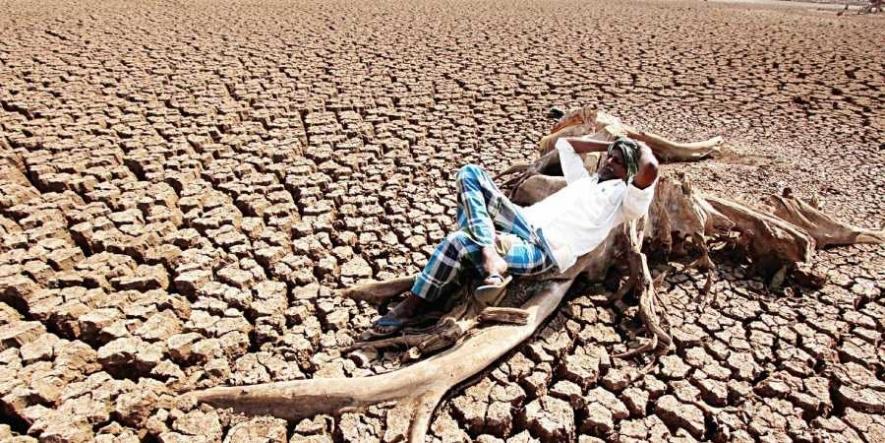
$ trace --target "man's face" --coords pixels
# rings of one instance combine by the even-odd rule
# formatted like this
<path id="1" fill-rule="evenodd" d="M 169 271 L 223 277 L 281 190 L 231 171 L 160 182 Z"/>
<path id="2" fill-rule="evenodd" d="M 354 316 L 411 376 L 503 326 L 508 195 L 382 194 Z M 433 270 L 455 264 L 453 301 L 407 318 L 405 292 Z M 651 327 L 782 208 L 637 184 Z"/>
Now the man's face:
<path id="1" fill-rule="evenodd" d="M 604 181 L 612 179 L 625 179 L 627 175 L 627 170 L 623 155 L 620 149 L 614 149 L 610 155 L 606 159 L 602 167 L 599 171 L 598 174 L 600 181 Z"/>

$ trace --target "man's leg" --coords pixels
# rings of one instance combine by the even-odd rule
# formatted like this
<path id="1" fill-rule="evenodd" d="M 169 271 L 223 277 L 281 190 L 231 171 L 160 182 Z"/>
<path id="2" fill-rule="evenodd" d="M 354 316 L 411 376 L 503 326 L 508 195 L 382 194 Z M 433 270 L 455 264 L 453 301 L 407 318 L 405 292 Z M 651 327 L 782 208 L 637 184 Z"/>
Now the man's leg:
<path id="1" fill-rule="evenodd" d="M 514 241 L 506 252 L 503 257 L 508 264 L 509 272 L 516 275 L 531 275 L 546 272 L 554 267 L 554 262 L 547 255 L 541 246 L 533 242 L 519 239 Z"/>
<path id="2" fill-rule="evenodd" d="M 387 334 L 398 331 L 402 326 L 402 322 L 412 318 L 430 303 L 438 300 L 443 290 L 457 278 L 466 266 L 481 266 L 481 247 L 463 229 L 450 234 L 439 244 L 428 262 L 418 275 L 414 284 L 405 300 L 396 306 L 393 310 L 376 322 L 373 328 L 377 334 Z M 547 271 L 553 267 L 553 262 L 539 245 L 516 237 L 510 244 L 503 258 L 510 272 L 517 275 L 531 275 Z"/>
<path id="3" fill-rule="evenodd" d="M 481 246 L 468 234 L 463 229 L 450 234 L 439 244 L 426 265 L 418 275 L 410 292 L 428 303 L 436 301 L 444 288 L 458 278 L 464 267 L 479 262 Z"/>
<path id="4" fill-rule="evenodd" d="M 457 220 L 461 229 L 449 235 L 439 244 L 428 262 L 417 277 L 416 281 L 407 297 L 390 312 L 375 323 L 374 328 L 379 334 L 399 329 L 395 325 L 401 320 L 413 317 L 429 302 L 437 300 L 444 288 L 458 277 L 464 266 L 471 262 L 488 275 L 504 273 L 510 268 L 517 274 L 530 274 L 543 271 L 548 262 L 545 253 L 529 241 L 532 237 L 530 224 L 519 214 L 519 208 L 500 191 L 486 171 L 475 165 L 467 165 L 459 170 L 456 183 L 458 190 L 458 203 Z M 504 232 L 513 233 L 523 240 L 509 250 L 504 258 L 495 249 L 495 228 Z"/>
<path id="5" fill-rule="evenodd" d="M 377 335 L 387 335 L 402 328 L 404 321 L 413 317 L 430 303 L 437 300 L 444 289 L 458 277 L 466 265 L 479 262 L 481 258 L 481 246 L 477 244 L 467 232 L 460 230 L 448 235 L 437 247 L 428 262 L 417 276 L 414 284 L 406 298 L 387 314 L 375 322 L 373 329 Z"/>
<path id="6" fill-rule="evenodd" d="M 481 247 L 482 269 L 486 276 L 499 275 L 507 271 L 509 263 L 495 250 L 494 241 L 496 228 L 503 232 L 512 233 L 526 240 L 531 239 L 531 227 L 519 212 L 519 208 L 508 199 L 495 184 L 489 174 L 477 165 L 467 165 L 459 170 L 456 182 L 458 194 L 458 203 L 457 220 L 460 227 L 469 233 L 472 239 Z M 495 283 L 487 279 L 485 283 L 490 284 Z"/>
<path id="7" fill-rule="evenodd" d="M 514 234 L 526 240 L 530 240 L 532 231 L 531 227 L 527 220 L 521 215 L 519 206 L 511 202 L 497 186 L 490 175 L 481 167 L 471 164 L 463 167 L 459 170 L 456 181 L 458 196 L 458 208 L 456 216 L 459 227 L 468 231 L 478 243 L 484 246 L 492 244 L 495 230 Z"/>

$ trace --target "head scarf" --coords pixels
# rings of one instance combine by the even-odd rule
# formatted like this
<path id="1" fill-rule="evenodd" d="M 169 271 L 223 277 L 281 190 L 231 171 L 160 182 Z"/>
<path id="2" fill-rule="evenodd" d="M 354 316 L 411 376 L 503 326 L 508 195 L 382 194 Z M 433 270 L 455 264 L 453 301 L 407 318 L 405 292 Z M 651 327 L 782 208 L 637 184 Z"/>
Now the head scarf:
<path id="1" fill-rule="evenodd" d="M 621 153 L 627 170 L 627 177 L 624 179 L 628 181 L 638 172 L 638 161 L 640 154 L 640 150 L 638 142 L 626 137 L 618 137 L 615 141 L 610 144 L 608 148 L 608 155 L 613 155 L 614 150 L 618 149 Z"/>

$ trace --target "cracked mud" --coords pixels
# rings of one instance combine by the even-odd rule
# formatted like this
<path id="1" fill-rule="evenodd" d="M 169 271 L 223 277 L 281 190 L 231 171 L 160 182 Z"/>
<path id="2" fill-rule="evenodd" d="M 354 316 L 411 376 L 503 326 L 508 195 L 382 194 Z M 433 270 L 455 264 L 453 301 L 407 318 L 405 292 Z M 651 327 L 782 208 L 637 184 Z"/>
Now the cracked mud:
<path id="1" fill-rule="evenodd" d="M 342 354 L 377 313 L 375 306 L 336 297 L 334 292 L 364 278 L 385 279 L 416 272 L 454 221 L 453 172 L 468 162 L 496 171 L 529 158 L 552 122 L 542 118 L 550 106 L 598 105 L 636 126 L 685 140 L 725 135 L 727 148 L 712 161 L 664 166 L 663 174 L 685 173 L 699 190 L 749 202 L 787 187 L 849 223 L 880 228 L 885 217 L 885 99 L 882 17 L 842 16 L 808 7 L 696 2 L 455 1 L 451 2 L 224 2 L 120 1 L 30 2 L 12 0 L 0 6 L 0 396 L 0 440 L 68 442 L 403 441 L 408 424 L 386 407 L 290 422 L 266 416 L 250 417 L 181 401 L 177 395 L 204 387 L 380 373 L 400 366 L 397 353 Z M 811 265 L 828 277 L 821 290 L 790 286 L 774 294 L 738 260 L 718 268 L 712 306 L 700 311 L 697 297 L 706 276 L 690 269 L 669 273 L 660 289 L 677 351 L 659 359 L 648 374 L 631 383 L 645 361 L 612 359 L 639 336 L 634 306 L 623 310 L 606 303 L 603 288 L 585 285 L 573 291 L 553 319 L 514 352 L 442 402 L 428 432 L 433 441 L 521 442 L 544 441 L 880 441 L 885 432 L 885 248 L 866 245 L 819 251 Z"/>

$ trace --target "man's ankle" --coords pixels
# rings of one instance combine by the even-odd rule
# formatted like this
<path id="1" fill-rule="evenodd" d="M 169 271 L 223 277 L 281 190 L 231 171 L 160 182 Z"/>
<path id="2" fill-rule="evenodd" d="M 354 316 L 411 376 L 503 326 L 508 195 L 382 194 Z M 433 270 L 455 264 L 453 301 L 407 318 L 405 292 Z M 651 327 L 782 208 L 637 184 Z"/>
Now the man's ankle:
<path id="1" fill-rule="evenodd" d="M 504 272 L 500 270 L 495 269 L 501 267 L 506 270 L 507 263 L 494 246 L 487 246 L 482 249 L 483 263 L 483 267 L 487 273 L 492 274 L 502 272 Z"/>
<path id="2" fill-rule="evenodd" d="M 419 310 L 425 306 L 427 302 L 423 299 L 413 293 L 409 292 L 405 299 L 403 300 L 402 305 L 398 310 L 400 314 L 409 317 L 414 316 Z"/>

